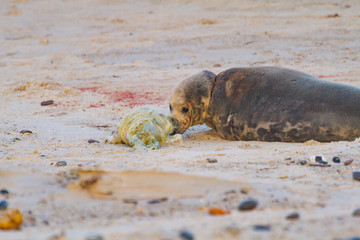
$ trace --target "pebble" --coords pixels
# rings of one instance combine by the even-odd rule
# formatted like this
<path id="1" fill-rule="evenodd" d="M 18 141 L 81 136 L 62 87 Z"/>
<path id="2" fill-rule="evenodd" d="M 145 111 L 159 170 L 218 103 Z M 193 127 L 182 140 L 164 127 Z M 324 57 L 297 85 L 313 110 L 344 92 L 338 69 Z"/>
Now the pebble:
<path id="1" fill-rule="evenodd" d="M 179 235 L 180 238 L 186 240 L 193 240 L 194 238 L 193 234 L 187 231 L 181 231 Z"/>
<path id="2" fill-rule="evenodd" d="M 95 234 L 93 234 L 88 236 L 87 235 L 86 240 L 103 240 L 104 239 L 101 235 Z"/>
<path id="3" fill-rule="evenodd" d="M 22 139 L 18 138 L 14 138 L 13 141 L 14 142 L 20 141 Z"/>
<path id="4" fill-rule="evenodd" d="M 332 159 L 334 163 L 340 163 L 340 161 L 341 161 L 339 157 L 333 157 L 333 159 Z"/>
<path id="5" fill-rule="evenodd" d="M 8 206 L 8 205 L 7 201 L 3 200 L 1 201 L 0 202 L 0 210 L 6 210 Z"/>
<path id="6" fill-rule="evenodd" d="M 328 164 L 328 162 L 323 160 L 322 160 L 317 163 L 321 164 Z"/>
<path id="7" fill-rule="evenodd" d="M 209 162 L 207 163 L 216 163 L 219 161 L 217 159 L 213 158 L 207 158 L 205 159 Z"/>
<path id="8" fill-rule="evenodd" d="M 253 228 L 255 231 L 270 231 L 271 229 L 271 227 L 267 225 L 254 225 Z"/>
<path id="9" fill-rule="evenodd" d="M 209 214 L 214 216 L 219 215 L 225 215 L 230 214 L 230 211 L 221 209 L 222 208 L 210 208 L 208 212 Z"/>
<path id="10" fill-rule="evenodd" d="M 357 172 L 353 172 L 353 179 L 355 180 L 360 181 L 360 173 L 358 170 Z"/>
<path id="11" fill-rule="evenodd" d="M 5 189 L 1 189 L 0 192 L 1 195 L 8 195 L 9 193 L 9 191 Z"/>
<path id="12" fill-rule="evenodd" d="M 289 214 L 286 216 L 286 219 L 291 220 L 296 220 L 300 218 L 300 214 L 298 212 L 294 212 Z"/>
<path id="13" fill-rule="evenodd" d="M 311 164 L 308 166 L 315 167 L 331 167 L 331 165 L 327 164 Z"/>
<path id="14" fill-rule="evenodd" d="M 59 161 L 57 162 L 56 162 L 55 166 L 58 167 L 67 166 L 67 162 L 65 161 Z"/>
<path id="15" fill-rule="evenodd" d="M 354 159 L 351 159 L 344 162 L 345 167 L 346 166 L 352 164 L 353 160 Z"/>
<path id="16" fill-rule="evenodd" d="M 246 211 L 248 210 L 252 210 L 256 208 L 258 204 L 259 203 L 255 200 L 246 200 L 242 202 L 241 202 L 238 207 L 238 210 Z"/>
<path id="17" fill-rule="evenodd" d="M 156 204 L 167 201 L 169 199 L 165 197 L 163 198 L 150 200 L 146 203 L 150 204 Z"/>
<path id="18" fill-rule="evenodd" d="M 304 165 L 308 162 L 305 160 L 304 160 L 300 161 L 301 166 L 302 165 Z"/>
<path id="19" fill-rule="evenodd" d="M 321 156 L 316 156 L 315 158 L 315 162 L 319 162 L 323 161 L 323 160 Z"/>
<path id="20" fill-rule="evenodd" d="M 99 141 L 92 139 L 90 139 L 89 138 L 88 143 L 101 143 Z"/>
<path id="21" fill-rule="evenodd" d="M 226 232 L 230 234 L 233 238 L 237 237 L 240 233 L 240 229 L 236 226 L 230 225 L 231 226 L 227 226 L 225 229 Z"/>
<path id="22" fill-rule="evenodd" d="M 360 217 L 360 208 L 356 209 L 355 209 L 352 215 L 358 217 Z"/>
<path id="23" fill-rule="evenodd" d="M 20 134 L 32 134 L 32 131 L 28 130 L 22 130 L 21 129 Z"/>
<path id="24" fill-rule="evenodd" d="M 51 105 L 55 102 L 52 100 L 49 100 L 41 102 L 41 106 L 46 106 Z"/>

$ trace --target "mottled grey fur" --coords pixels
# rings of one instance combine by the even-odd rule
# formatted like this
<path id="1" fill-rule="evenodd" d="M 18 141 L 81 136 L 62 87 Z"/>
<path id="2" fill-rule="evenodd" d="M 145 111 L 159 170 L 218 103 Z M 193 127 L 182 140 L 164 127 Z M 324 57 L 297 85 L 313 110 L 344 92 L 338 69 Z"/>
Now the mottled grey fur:
<path id="1" fill-rule="evenodd" d="M 203 89 L 202 82 L 211 78 L 210 72 L 203 72 L 202 77 L 198 74 L 195 82 L 200 82 L 197 88 L 193 82 L 192 87 L 184 90 L 197 116 L 203 116 L 202 111 L 206 111 L 206 118 L 197 120 L 197 124 L 204 122 L 210 127 L 216 130 L 221 137 L 230 140 L 250 140 L 296 142 L 302 142 L 313 139 L 322 142 L 346 140 L 353 140 L 360 136 L 360 89 L 352 86 L 324 80 L 298 71 L 276 67 L 251 67 L 247 68 L 233 68 L 220 73 L 212 82 L 207 110 L 202 107 L 201 97 L 195 98 L 200 94 L 195 94 L 196 88 Z M 187 88 L 186 83 L 183 87 Z"/>

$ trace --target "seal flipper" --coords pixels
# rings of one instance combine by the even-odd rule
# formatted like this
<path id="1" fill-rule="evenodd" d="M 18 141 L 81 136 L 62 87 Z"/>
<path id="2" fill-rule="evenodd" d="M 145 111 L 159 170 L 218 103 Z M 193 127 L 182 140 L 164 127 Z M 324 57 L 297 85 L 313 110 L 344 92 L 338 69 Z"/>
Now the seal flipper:
<path id="1" fill-rule="evenodd" d="M 147 150 L 147 148 L 146 144 L 142 141 L 141 140 L 137 135 L 133 135 L 131 136 L 130 136 L 128 140 L 129 142 L 130 147 L 134 148 L 136 150 Z"/>

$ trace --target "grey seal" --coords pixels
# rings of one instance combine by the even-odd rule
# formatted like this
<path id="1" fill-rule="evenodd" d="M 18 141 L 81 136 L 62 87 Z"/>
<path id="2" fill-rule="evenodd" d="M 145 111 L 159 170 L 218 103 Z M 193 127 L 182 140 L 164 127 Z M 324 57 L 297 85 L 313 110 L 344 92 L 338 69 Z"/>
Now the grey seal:
<path id="1" fill-rule="evenodd" d="M 218 133 L 222 138 L 230 140 L 294 142 L 304 142 L 312 139 L 320 142 L 339 141 L 343 140 L 351 141 L 360 136 L 360 88 L 344 84 L 324 80 L 302 72 L 290 69 L 278 67 L 245 67 L 241 68 L 231 68 L 216 75 L 209 71 L 203 71 L 180 82 L 173 91 L 170 100 L 170 112 L 179 122 L 181 126 L 176 132 L 183 133 L 190 126 L 204 123 Z"/>

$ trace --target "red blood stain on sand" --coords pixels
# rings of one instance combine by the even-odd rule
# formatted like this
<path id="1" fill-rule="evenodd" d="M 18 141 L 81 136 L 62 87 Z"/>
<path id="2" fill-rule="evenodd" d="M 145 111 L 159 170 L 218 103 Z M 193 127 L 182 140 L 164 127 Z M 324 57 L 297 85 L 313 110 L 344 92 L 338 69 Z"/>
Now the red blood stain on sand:
<path id="1" fill-rule="evenodd" d="M 334 78 L 341 77 L 352 76 L 348 74 L 335 74 L 333 75 L 319 75 L 316 77 L 324 79 L 329 78 Z"/>
<path id="2" fill-rule="evenodd" d="M 101 87 L 81 87 L 76 89 L 85 92 L 87 91 L 104 95 L 108 96 L 109 99 L 113 102 L 119 103 L 123 103 L 124 105 L 132 107 L 141 105 L 152 104 L 160 102 L 164 100 L 164 98 L 157 95 L 153 92 L 133 92 L 128 90 L 126 91 L 108 91 L 104 90 L 103 91 Z M 103 104 L 93 104 L 89 106 L 92 107 L 99 107 L 106 106 Z"/>

